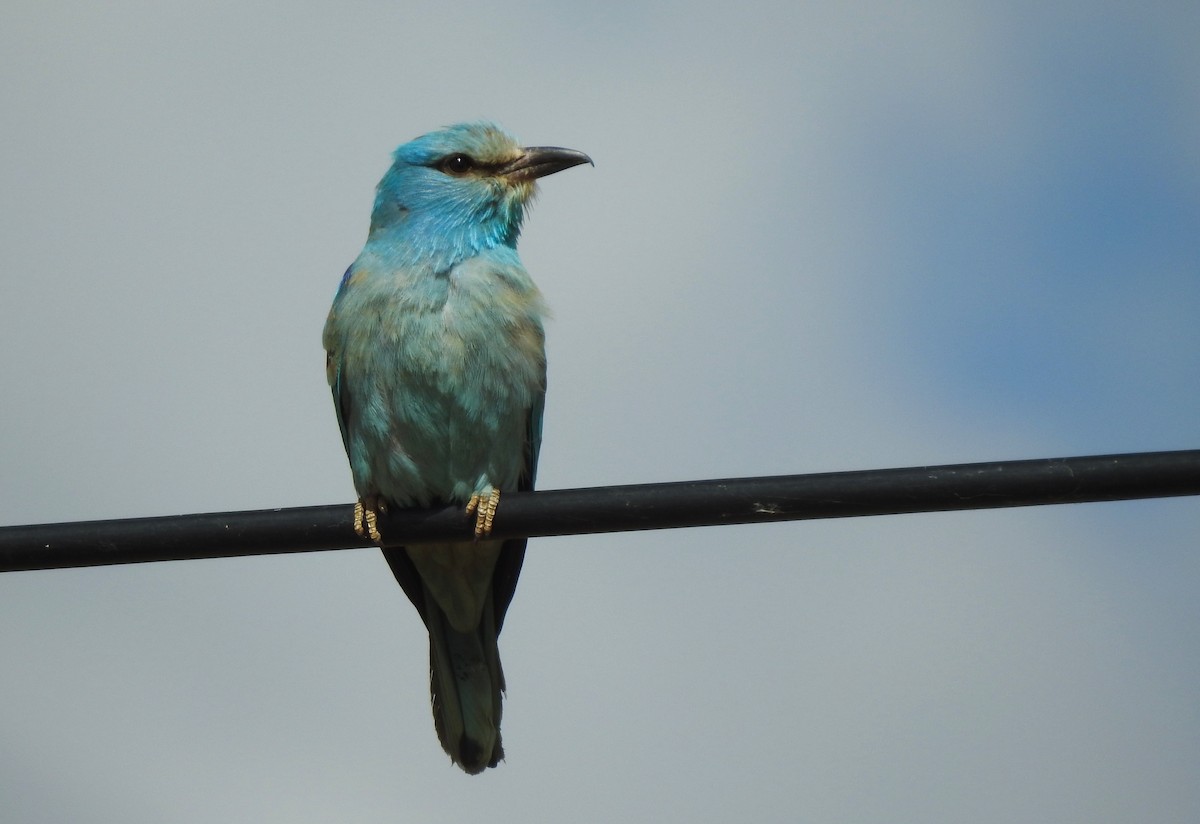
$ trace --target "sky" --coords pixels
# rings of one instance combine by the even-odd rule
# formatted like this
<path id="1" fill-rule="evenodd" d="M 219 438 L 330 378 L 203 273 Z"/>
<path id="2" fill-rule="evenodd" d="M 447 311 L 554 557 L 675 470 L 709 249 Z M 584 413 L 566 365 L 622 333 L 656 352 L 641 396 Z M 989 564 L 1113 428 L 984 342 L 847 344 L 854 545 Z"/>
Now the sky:
<path id="1" fill-rule="evenodd" d="M 364 242 L 374 187 L 398 144 L 448 123 L 496 119 L 529 144 L 579 148 L 596 161 L 545 180 L 519 247 L 555 314 L 547 329 L 549 390 L 538 484 L 544 489 L 1200 447 L 1200 6 L 1193 2 L 633 3 L 138 2 L 12 2 L 0 8 L 0 386 L 0 525 L 345 503 L 354 495 L 324 377 L 320 330 L 337 282 Z M 461 774 L 440 751 L 429 711 L 425 631 L 375 549 L 0 575 L 0 789 L 6 822 L 650 821 L 727 822 L 1193 822 L 1200 819 L 1200 499 L 1174 499 L 532 540 L 500 646 L 509 688 L 503 724 L 507 761 L 478 778 Z"/>

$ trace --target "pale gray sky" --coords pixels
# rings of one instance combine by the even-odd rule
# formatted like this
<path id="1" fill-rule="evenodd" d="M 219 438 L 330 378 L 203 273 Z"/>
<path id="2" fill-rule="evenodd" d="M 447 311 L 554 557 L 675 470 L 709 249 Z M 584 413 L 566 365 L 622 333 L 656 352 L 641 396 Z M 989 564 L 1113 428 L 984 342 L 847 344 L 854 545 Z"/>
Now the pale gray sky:
<path id="1" fill-rule="evenodd" d="M 584 149 L 597 165 L 547 179 L 522 241 L 522 257 L 552 304 L 550 388 L 539 482 L 545 488 L 1200 447 L 1200 7 L 1193 3 L 578 3 L 22 3 L 0 10 L 0 266 L 0 386 L 0 523 L 14 524 L 347 502 L 353 493 L 324 378 L 319 332 L 337 281 L 364 241 L 373 189 L 396 145 L 440 125 L 486 116 L 531 142 Z M 722 822 L 1193 822 L 1200 817 L 1200 500 L 1174 500 L 535 540 L 500 642 L 510 689 L 503 722 L 508 762 L 476 779 L 455 770 L 438 747 L 428 706 L 426 641 L 420 621 L 374 550 L 0 575 L 0 794 L 4 822 L 655 821 Z"/>

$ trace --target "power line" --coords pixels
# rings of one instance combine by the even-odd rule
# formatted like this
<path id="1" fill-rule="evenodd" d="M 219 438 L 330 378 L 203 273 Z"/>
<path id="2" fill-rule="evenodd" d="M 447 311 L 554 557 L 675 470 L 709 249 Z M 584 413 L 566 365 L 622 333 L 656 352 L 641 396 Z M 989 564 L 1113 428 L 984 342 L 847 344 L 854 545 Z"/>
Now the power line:
<path id="1" fill-rule="evenodd" d="M 978 509 L 1200 495 L 1200 450 L 979 463 L 798 475 L 587 488 L 504 494 L 494 525 L 494 538 L 532 537 L 923 512 Z M 371 545 L 351 530 L 351 504 L 267 510 L 0 527 L 0 572 L 341 549 Z M 380 530 L 389 544 L 472 539 L 472 522 L 457 505 L 429 510 L 395 510 L 380 516 Z"/>

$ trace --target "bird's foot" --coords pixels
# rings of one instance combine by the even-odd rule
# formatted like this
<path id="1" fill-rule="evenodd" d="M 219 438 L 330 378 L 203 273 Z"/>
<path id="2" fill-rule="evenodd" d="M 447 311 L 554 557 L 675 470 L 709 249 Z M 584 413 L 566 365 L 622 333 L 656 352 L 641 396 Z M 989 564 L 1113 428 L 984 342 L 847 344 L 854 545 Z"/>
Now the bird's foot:
<path id="1" fill-rule="evenodd" d="M 492 488 L 489 494 L 473 494 L 467 503 L 466 510 L 467 515 L 475 514 L 475 538 L 477 539 L 489 536 L 492 530 L 493 522 L 500 498 L 500 489 Z"/>
<path id="2" fill-rule="evenodd" d="M 364 495 L 354 506 L 353 526 L 355 533 L 362 537 L 367 537 L 377 544 L 382 545 L 382 536 L 378 529 L 378 512 L 386 512 L 386 503 L 378 494 Z"/>

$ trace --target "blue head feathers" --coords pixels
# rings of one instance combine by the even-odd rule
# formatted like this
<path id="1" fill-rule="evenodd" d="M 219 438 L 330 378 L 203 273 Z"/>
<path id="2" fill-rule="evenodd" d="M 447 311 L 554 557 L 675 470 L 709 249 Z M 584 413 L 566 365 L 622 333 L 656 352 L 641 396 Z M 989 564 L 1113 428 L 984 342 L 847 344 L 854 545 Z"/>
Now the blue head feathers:
<path id="1" fill-rule="evenodd" d="M 421 256 L 446 258 L 447 265 L 501 244 L 515 247 L 526 207 L 534 195 L 536 179 L 592 160 L 582 152 L 552 147 L 522 147 L 517 140 L 493 123 L 477 122 L 454 126 L 422 136 L 396 149 L 393 165 L 379 183 L 371 224 L 371 237 L 386 236 L 388 244 L 401 240 Z"/>

